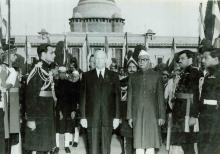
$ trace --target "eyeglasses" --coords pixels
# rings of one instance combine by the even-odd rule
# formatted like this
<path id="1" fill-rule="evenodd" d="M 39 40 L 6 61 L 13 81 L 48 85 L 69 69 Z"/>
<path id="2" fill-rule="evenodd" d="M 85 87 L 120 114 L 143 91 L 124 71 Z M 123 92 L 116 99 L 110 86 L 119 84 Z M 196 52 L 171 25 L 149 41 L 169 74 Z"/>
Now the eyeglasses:
<path id="1" fill-rule="evenodd" d="M 139 64 L 141 62 L 146 62 L 150 60 L 146 58 L 142 59 L 138 59 Z"/>

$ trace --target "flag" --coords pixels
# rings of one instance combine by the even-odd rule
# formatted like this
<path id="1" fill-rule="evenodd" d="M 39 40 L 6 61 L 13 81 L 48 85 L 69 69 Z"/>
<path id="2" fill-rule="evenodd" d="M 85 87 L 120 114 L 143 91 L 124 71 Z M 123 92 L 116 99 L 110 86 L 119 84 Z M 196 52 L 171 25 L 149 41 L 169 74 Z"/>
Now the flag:
<path id="1" fill-rule="evenodd" d="M 0 3 L 0 39 L 6 39 L 6 42 L 8 42 L 8 32 L 9 28 L 7 27 L 9 27 L 8 18 L 9 15 L 8 14 L 9 5 L 8 0 L 1 0 Z"/>
<path id="2" fill-rule="evenodd" d="M 175 58 L 176 46 L 175 40 L 173 37 L 171 48 L 171 55 L 167 62 L 167 69 L 170 74 L 174 69 L 175 67 L 175 60 L 176 62 Z"/>
<path id="3" fill-rule="evenodd" d="M 92 54 L 90 48 L 88 39 L 88 35 L 86 34 L 85 42 L 84 43 L 84 47 L 86 51 L 87 63 L 86 61 L 87 69 L 88 71 L 89 69 L 89 61 L 90 57 Z"/>
<path id="4" fill-rule="evenodd" d="M 28 61 L 29 59 L 29 55 L 27 54 L 31 52 L 31 44 L 28 40 L 28 38 L 26 35 L 25 44 L 25 61 L 28 62 L 30 61 Z"/>
<path id="5" fill-rule="evenodd" d="M 127 31 L 124 36 L 124 40 L 122 52 L 122 66 L 125 67 L 127 63 L 128 60 L 127 55 L 128 50 L 127 39 Z"/>
<path id="6" fill-rule="evenodd" d="M 106 35 L 105 37 L 105 50 L 107 57 L 107 65 L 106 63 L 107 67 L 106 65 L 107 69 L 111 64 L 112 62 L 111 57 L 112 59 L 112 54 L 109 49 L 108 37 Z"/>
<path id="7" fill-rule="evenodd" d="M 212 44 L 214 44 L 215 39 L 219 37 L 220 33 L 220 13 L 219 6 L 216 0 L 214 0 L 213 3 L 212 10 L 212 14 L 215 18 L 214 25 L 214 30 L 212 40 Z"/>
<path id="8" fill-rule="evenodd" d="M 205 40 L 205 36 L 204 29 L 205 29 L 204 26 L 204 22 L 203 9 L 203 5 L 204 4 L 200 3 L 199 10 L 199 45 L 204 38 Z"/>
<path id="9" fill-rule="evenodd" d="M 66 65 L 68 60 L 68 56 L 67 58 L 68 52 L 68 44 L 66 35 L 65 34 L 64 41 L 63 54 L 63 65 Z"/>
<path id="10" fill-rule="evenodd" d="M 83 71 L 88 71 L 89 69 L 89 59 L 91 55 L 90 48 L 89 49 L 88 35 L 86 34 L 85 40 L 83 44 L 81 56 L 81 67 Z"/>

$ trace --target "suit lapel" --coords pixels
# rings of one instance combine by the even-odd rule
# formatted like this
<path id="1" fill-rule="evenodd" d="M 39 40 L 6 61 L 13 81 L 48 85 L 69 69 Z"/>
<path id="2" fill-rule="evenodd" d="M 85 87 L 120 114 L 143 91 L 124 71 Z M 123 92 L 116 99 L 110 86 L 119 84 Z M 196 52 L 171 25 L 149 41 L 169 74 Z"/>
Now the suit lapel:
<path id="1" fill-rule="evenodd" d="M 96 83 L 98 80 L 98 78 L 97 73 L 95 68 L 92 72 L 92 78 Z"/>
<path id="2" fill-rule="evenodd" d="M 109 80 L 109 71 L 106 67 L 105 69 L 104 80 L 104 82 L 108 82 Z"/>

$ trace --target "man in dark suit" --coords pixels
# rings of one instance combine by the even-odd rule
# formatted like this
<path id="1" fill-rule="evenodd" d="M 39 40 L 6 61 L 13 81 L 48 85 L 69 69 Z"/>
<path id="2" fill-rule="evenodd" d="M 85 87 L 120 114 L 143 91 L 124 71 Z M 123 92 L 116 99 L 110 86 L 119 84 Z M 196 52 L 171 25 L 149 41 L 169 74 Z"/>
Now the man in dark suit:
<path id="1" fill-rule="evenodd" d="M 110 154 L 110 148 L 112 133 L 112 124 L 114 129 L 118 128 L 119 122 L 119 114 L 120 108 L 119 110 L 120 94 L 120 86 L 119 79 L 117 74 L 105 68 L 107 60 L 107 56 L 105 52 L 101 50 L 97 50 L 94 56 L 96 68 L 84 74 L 82 80 L 80 101 L 81 119 L 80 124 L 81 122 L 82 127 L 87 128 L 88 133 L 89 147 L 89 154 Z"/>

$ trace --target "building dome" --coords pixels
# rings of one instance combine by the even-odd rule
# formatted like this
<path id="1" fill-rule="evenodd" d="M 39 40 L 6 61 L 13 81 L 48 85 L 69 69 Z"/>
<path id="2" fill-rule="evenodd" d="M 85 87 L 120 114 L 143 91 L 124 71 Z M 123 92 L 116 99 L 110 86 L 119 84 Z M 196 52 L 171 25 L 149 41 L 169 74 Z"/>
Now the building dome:
<path id="1" fill-rule="evenodd" d="M 115 1 L 113 0 L 79 0 L 78 4 L 77 6 L 73 8 L 73 14 L 72 18 L 69 19 L 69 21 L 71 32 L 102 32 L 100 33 L 106 32 L 114 32 L 116 33 L 123 32 L 124 24 L 124 20 L 121 15 L 121 10 L 116 5 Z"/>
<path id="2" fill-rule="evenodd" d="M 76 12 L 80 14 L 84 18 L 112 18 L 112 15 L 115 14 L 116 14 L 121 17 L 121 11 L 116 5 L 115 1 L 113 0 L 80 0 L 78 4 L 73 10 L 73 17 L 75 16 Z"/>

